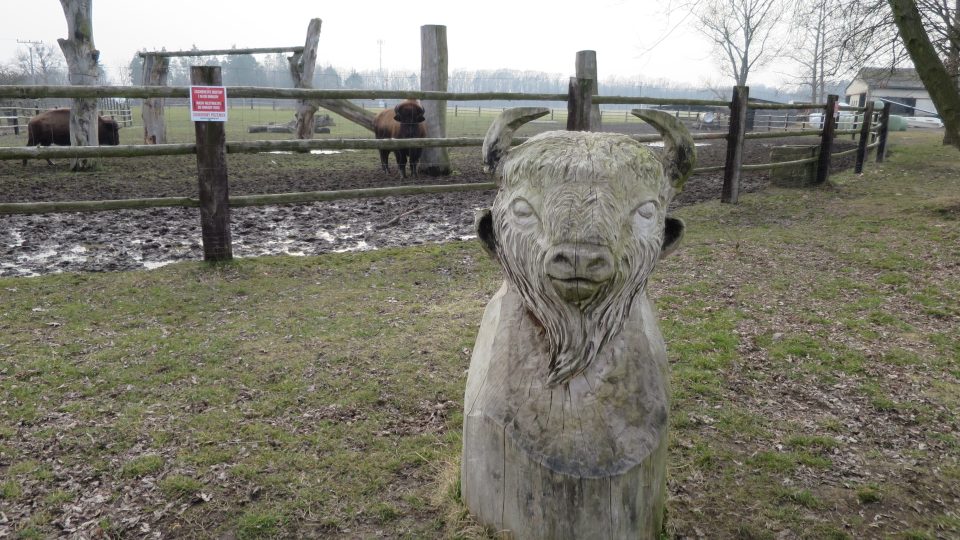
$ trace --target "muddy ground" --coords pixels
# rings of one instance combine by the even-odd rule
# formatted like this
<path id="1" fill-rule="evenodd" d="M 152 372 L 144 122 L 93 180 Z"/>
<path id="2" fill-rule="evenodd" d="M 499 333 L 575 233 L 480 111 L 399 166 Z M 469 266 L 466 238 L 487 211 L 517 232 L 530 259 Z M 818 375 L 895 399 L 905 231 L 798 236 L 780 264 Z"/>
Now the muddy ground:
<path id="1" fill-rule="evenodd" d="M 234 256 L 251 257 L 272 254 L 307 255 L 471 239 L 475 210 L 491 205 L 493 191 L 339 201 L 323 203 L 236 208 L 231 211 Z M 58 272 L 89 272 L 153 268 L 176 261 L 202 259 L 199 214 L 196 208 L 159 208 L 155 209 L 33 215 L 0 215 L 0 276 L 30 276 Z M 194 156 L 105 159 L 95 173 L 70 173 L 67 159 L 50 166 L 39 160 L 23 166 L 18 162 L 0 160 L 0 202 L 61 201 L 197 196 L 196 165 Z M 489 180 L 481 171 L 478 148 L 450 149 L 453 176 L 442 178 L 400 179 L 399 174 L 385 175 L 375 151 L 333 153 L 233 155 L 227 156 L 231 195 L 344 189 L 398 185 L 485 182 Z M 693 176 L 673 205 L 682 206 L 720 198 L 722 172 Z M 771 146 L 786 144 L 814 144 L 816 138 L 747 141 L 744 163 L 768 163 Z M 698 148 L 698 166 L 722 165 L 726 148 L 721 140 Z M 742 179 L 741 192 L 759 191 L 768 185 L 767 173 L 746 173 Z M 851 166 L 851 156 L 835 161 L 835 170 Z M 853 142 L 840 140 L 837 149 L 851 149 Z"/>

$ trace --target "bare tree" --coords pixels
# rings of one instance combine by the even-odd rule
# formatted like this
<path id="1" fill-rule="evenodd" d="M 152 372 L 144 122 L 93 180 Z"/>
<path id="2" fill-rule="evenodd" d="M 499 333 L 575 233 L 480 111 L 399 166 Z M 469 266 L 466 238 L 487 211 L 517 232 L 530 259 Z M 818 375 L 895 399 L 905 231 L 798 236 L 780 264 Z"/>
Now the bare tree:
<path id="1" fill-rule="evenodd" d="M 697 29 L 712 42 L 721 60 L 722 71 L 733 79 L 738 86 L 745 86 L 751 70 L 761 67 L 781 52 L 787 40 L 777 39 L 776 31 L 786 11 L 786 4 L 784 0 L 708 0 L 695 7 L 698 24 Z"/>
<path id="2" fill-rule="evenodd" d="M 9 85 L 24 84 L 26 77 L 21 71 L 11 66 L 0 64 L 0 84 L 5 85 Z"/>
<path id="3" fill-rule="evenodd" d="M 796 42 L 785 55 L 798 63 L 800 73 L 797 81 L 800 87 L 808 88 L 811 103 L 822 102 L 826 97 L 828 87 L 836 84 L 841 76 L 851 71 L 853 66 L 852 58 L 864 55 L 859 49 L 864 47 L 863 42 L 849 42 L 846 37 L 860 23 L 859 10 L 854 6 L 847 6 L 840 0 L 800 0 L 795 6 L 793 24 L 796 29 Z"/>
<path id="4" fill-rule="evenodd" d="M 65 81 L 64 64 L 64 58 L 61 52 L 43 43 L 35 43 L 30 45 L 29 50 L 17 50 L 17 63 L 21 72 L 26 76 L 30 77 L 31 84 L 61 84 Z"/>

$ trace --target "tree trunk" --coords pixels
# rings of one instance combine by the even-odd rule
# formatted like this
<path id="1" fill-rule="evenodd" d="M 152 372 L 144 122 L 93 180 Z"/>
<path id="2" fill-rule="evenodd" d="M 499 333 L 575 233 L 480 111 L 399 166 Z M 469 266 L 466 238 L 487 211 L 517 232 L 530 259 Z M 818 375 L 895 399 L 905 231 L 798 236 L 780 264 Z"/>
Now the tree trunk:
<path id="1" fill-rule="evenodd" d="M 951 25 L 947 28 L 950 41 L 950 47 L 946 65 L 948 72 L 953 79 L 955 87 L 960 91 L 960 0 L 956 0 L 954 14 L 954 18 Z M 960 143 L 954 133 L 946 129 L 942 144 L 956 146 Z"/>
<path id="2" fill-rule="evenodd" d="M 446 27 L 442 25 L 423 25 L 421 29 L 421 91 L 447 91 L 448 73 L 448 63 Z M 427 136 L 434 138 L 446 137 L 446 100 L 425 100 L 421 103 L 425 111 Z M 430 176 L 446 176 L 452 172 L 447 148 L 425 148 L 420 161 L 420 171 Z"/>
<path id="3" fill-rule="evenodd" d="M 656 312 L 644 293 L 638 294 L 621 332 L 581 374 L 562 387 L 552 388 L 544 384 L 549 359 L 542 329 L 524 306 L 515 285 L 505 283 L 486 307 L 471 359 L 465 393 L 461 485 L 462 500 L 477 522 L 502 532 L 506 538 L 555 540 L 614 539 L 656 539 L 661 531 L 666 490 L 665 482 L 668 440 L 669 379 L 665 347 L 657 325 Z"/>
<path id="4" fill-rule="evenodd" d="M 69 39 L 57 39 L 68 65 L 69 81 L 72 85 L 94 86 L 97 84 L 99 51 L 95 48 L 93 39 L 92 0 L 60 0 L 67 22 Z M 98 125 L 97 100 L 90 98 L 79 98 L 73 100 L 70 120 L 71 146 L 98 146 Z M 92 158 L 74 158 L 71 170 L 78 171 L 92 170 L 96 165 L 96 160 Z"/>
<path id="5" fill-rule="evenodd" d="M 142 117 L 144 125 L 144 144 L 163 144 L 167 143 L 165 125 L 164 98 L 149 98 L 143 100 L 142 111 Z M 144 59 L 142 85 L 147 86 L 166 86 L 169 69 L 169 58 L 146 55 Z"/>
<path id="6" fill-rule="evenodd" d="M 888 0 L 893 12 L 895 22 L 908 52 L 916 68 L 918 75 L 929 93 L 939 115 L 944 123 L 946 132 L 953 146 L 960 149 L 960 93 L 955 80 L 941 61 L 923 26 L 923 22 L 915 2 L 911 0 Z"/>
<path id="7" fill-rule="evenodd" d="M 296 53 L 288 58 L 291 75 L 296 88 L 312 88 L 317 54 L 318 43 L 322 21 L 318 18 L 314 18 L 309 22 L 304 49 L 302 53 Z M 298 139 L 312 139 L 314 134 L 315 114 L 318 106 L 315 100 L 298 100 L 296 115 L 296 135 Z"/>

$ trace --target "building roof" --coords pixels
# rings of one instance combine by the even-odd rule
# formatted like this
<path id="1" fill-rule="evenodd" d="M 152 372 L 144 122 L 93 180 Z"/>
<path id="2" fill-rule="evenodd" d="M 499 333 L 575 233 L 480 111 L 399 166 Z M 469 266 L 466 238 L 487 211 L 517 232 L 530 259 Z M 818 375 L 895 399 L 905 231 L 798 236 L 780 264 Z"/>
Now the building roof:
<path id="1" fill-rule="evenodd" d="M 873 89 L 880 89 L 884 88 L 895 89 L 911 89 L 924 90 L 925 88 L 922 82 L 919 78 L 914 68 L 865 67 L 860 70 L 854 80 L 862 80 Z"/>

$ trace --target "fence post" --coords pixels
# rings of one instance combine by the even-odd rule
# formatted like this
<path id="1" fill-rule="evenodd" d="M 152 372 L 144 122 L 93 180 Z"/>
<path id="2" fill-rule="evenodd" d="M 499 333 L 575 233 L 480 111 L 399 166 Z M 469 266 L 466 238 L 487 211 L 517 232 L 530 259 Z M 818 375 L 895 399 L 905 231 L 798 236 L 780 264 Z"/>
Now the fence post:
<path id="1" fill-rule="evenodd" d="M 832 153 L 832 148 L 835 137 L 837 120 L 836 116 L 838 96 L 834 94 L 829 94 L 824 110 L 822 132 L 816 176 L 815 185 L 820 185 L 826 182 L 829 177 L 829 171 Z"/>
<path id="2" fill-rule="evenodd" d="M 199 189 L 200 212 L 204 261 L 222 261 L 232 259 L 232 247 L 230 227 L 230 213 L 228 193 L 228 182 L 226 162 L 225 129 L 224 122 L 195 122 Z M 191 66 L 191 84 L 198 86 L 222 86 L 221 68 L 217 66 Z"/>
<path id="3" fill-rule="evenodd" d="M 873 101 L 866 106 L 866 111 L 862 114 L 864 115 L 859 135 L 858 148 L 855 166 L 855 173 L 862 173 L 864 161 L 867 153 L 867 146 L 870 141 L 870 132 L 874 107 Z"/>
<path id="4" fill-rule="evenodd" d="M 148 98 L 143 100 L 141 114 L 144 127 L 144 144 L 163 144 L 167 143 L 165 125 L 164 98 Z M 169 58 L 152 55 L 145 55 L 144 59 L 142 77 L 142 85 L 147 86 L 166 86 L 169 69 Z"/>
<path id="5" fill-rule="evenodd" d="M 879 119 L 881 124 L 878 136 L 878 145 L 876 149 L 876 162 L 880 163 L 884 162 L 890 119 L 891 103 L 885 102 Z"/>
<path id="6" fill-rule="evenodd" d="M 590 79 L 571 77 L 569 81 L 568 92 L 568 115 L 566 129 L 569 131 L 590 131 L 590 120 L 592 104 L 592 97 L 590 93 L 591 86 L 593 81 Z"/>
<path id="7" fill-rule="evenodd" d="M 448 79 L 447 27 L 443 25 L 422 25 L 421 30 L 421 91 L 447 91 Z M 448 151 L 445 147 L 423 148 L 420 164 L 420 170 L 430 176 L 443 176 L 450 175 L 452 171 Z M 421 103 L 425 111 L 427 136 L 433 138 L 446 138 L 446 118 L 447 102 L 443 100 L 427 100 Z"/>
<path id="8" fill-rule="evenodd" d="M 726 159 L 724 170 L 724 179 L 721 196 L 721 202 L 735 204 L 739 201 L 739 184 L 743 154 L 744 136 L 747 125 L 747 116 L 749 92 L 749 87 L 743 86 L 733 87 L 733 95 L 730 104 L 729 129 L 727 139 Z"/>
<path id="9" fill-rule="evenodd" d="M 598 95 L 597 63 L 596 52 L 591 50 L 585 50 L 576 52 L 576 69 L 575 76 L 579 79 L 589 79 L 591 82 L 589 92 L 591 96 Z M 592 104 L 590 108 L 588 131 L 601 131 L 602 119 L 599 105 Z"/>

